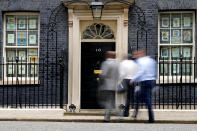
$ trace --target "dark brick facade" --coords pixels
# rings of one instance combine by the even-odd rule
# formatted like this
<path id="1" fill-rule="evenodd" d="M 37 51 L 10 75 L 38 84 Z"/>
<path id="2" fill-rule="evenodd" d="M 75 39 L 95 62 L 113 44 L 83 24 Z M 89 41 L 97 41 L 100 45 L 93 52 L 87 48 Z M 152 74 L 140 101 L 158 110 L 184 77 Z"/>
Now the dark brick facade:
<path id="1" fill-rule="evenodd" d="M 148 37 L 147 41 L 148 45 L 148 51 L 151 56 L 157 56 L 158 52 L 158 12 L 163 11 L 185 11 L 189 10 L 194 11 L 196 12 L 197 6 L 197 0 L 137 0 L 136 3 L 137 7 L 138 6 L 145 12 L 146 22 L 145 28 L 148 30 Z M 134 50 L 135 49 L 136 49 L 137 42 L 136 41 L 137 37 L 136 34 L 137 30 L 136 26 L 137 22 L 137 18 L 135 14 L 136 13 L 131 7 L 129 14 L 129 42 Z M 145 43 L 144 39 L 140 41 L 139 42 L 139 48 L 145 48 Z M 196 29 L 194 30 L 197 30 L 197 26 Z"/>
<path id="2" fill-rule="evenodd" d="M 49 19 L 52 12 L 55 8 L 61 4 L 60 0 L 1 0 L 0 3 L 0 58 L 2 64 L 3 34 L 3 17 L 4 13 L 9 12 L 39 12 L 40 16 L 40 53 L 39 51 L 40 58 L 40 62 L 46 63 L 47 52 L 49 57 L 56 57 L 56 52 L 58 59 L 64 52 L 64 64 L 65 62 L 64 71 L 64 97 L 66 94 L 67 85 L 68 55 L 68 18 L 67 11 L 66 7 L 62 6 L 60 8 L 62 9 L 58 13 L 56 17 L 56 22 L 55 31 L 57 31 L 57 49 L 56 46 L 56 38 L 55 40 L 56 35 L 52 38 L 48 30 L 49 24 Z M 59 104 L 60 100 L 60 70 L 59 65 L 57 65 L 58 71 L 56 75 L 55 66 L 51 65 L 47 70 L 46 67 L 40 66 L 39 74 L 41 78 L 40 81 L 40 86 L 33 86 L 35 87 L 28 86 L 17 89 L 17 87 L 13 86 L 12 87 L 6 86 L 0 89 L 0 93 L 3 94 L 2 98 L 0 101 L 0 103 L 4 103 L 15 104 L 20 102 L 21 104 L 27 103 L 34 104 L 40 102 L 40 104 L 45 104 L 50 103 L 55 104 Z M 48 40 L 49 40 L 48 45 L 48 52 L 47 49 L 47 33 L 49 33 Z M 56 61 L 50 58 L 49 61 Z M 66 103 L 66 99 L 65 97 L 64 103 Z M 0 71 L 2 73 L 2 67 Z M 58 73 L 58 77 L 54 77 L 57 75 Z M 19 89 L 21 93 L 18 93 Z M 57 82 L 54 81 L 57 80 Z M 59 63 L 59 58 L 58 61 Z M 47 76 L 48 73 L 48 78 Z"/>

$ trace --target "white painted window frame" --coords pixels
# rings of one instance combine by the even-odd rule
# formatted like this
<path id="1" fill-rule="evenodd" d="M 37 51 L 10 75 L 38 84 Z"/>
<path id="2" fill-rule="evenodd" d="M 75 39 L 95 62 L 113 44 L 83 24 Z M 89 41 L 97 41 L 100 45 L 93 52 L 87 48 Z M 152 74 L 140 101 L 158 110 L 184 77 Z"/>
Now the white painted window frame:
<path id="1" fill-rule="evenodd" d="M 195 51 L 195 40 L 196 42 L 195 35 L 195 12 L 193 11 L 166 11 L 164 12 L 159 12 L 158 17 L 158 60 L 159 62 L 160 54 L 160 48 L 163 46 L 173 47 L 174 46 L 181 46 L 179 47 L 186 46 L 191 46 L 192 48 L 192 60 L 189 60 L 193 63 L 194 63 Z M 189 29 L 192 29 L 192 39 L 193 39 L 192 43 L 187 43 L 175 44 L 171 44 L 171 29 L 172 31 L 171 24 L 171 14 L 182 14 L 184 13 L 191 13 L 192 15 L 192 27 Z M 180 77 L 181 76 L 177 75 L 178 76 L 174 75 L 172 77 L 171 72 L 171 64 L 169 67 L 169 75 L 165 76 L 159 74 L 159 67 L 158 70 L 158 74 L 160 81 L 160 82 L 165 83 L 173 83 L 180 82 Z M 161 44 L 160 41 L 161 34 L 160 33 L 160 29 L 169 29 L 170 31 L 170 44 Z M 160 19 L 162 14 L 170 14 L 170 24 L 169 28 L 160 28 Z M 194 65 L 192 65 L 192 75 L 183 75 L 182 82 L 185 83 L 190 81 L 192 83 L 196 81 L 194 77 Z M 169 49 L 170 59 L 165 61 L 170 61 L 170 65 L 172 61 L 171 56 L 171 52 Z M 186 29 L 188 28 L 183 28 L 181 24 L 181 28 L 178 29 L 181 29 L 181 43 L 182 41 L 182 29 Z M 182 21 L 182 15 L 181 16 L 181 23 Z"/>
<path id="2" fill-rule="evenodd" d="M 37 59 L 37 63 L 39 63 L 39 58 L 40 40 L 40 13 L 38 12 L 8 12 L 4 14 L 3 18 L 3 59 L 4 57 L 3 61 L 6 66 L 6 63 L 7 63 L 5 57 L 6 59 L 6 49 L 10 48 L 15 49 L 20 49 L 24 48 L 27 49 L 26 56 L 28 53 L 28 49 L 38 49 Z M 37 16 L 38 18 L 38 26 L 36 30 L 30 30 L 32 31 L 36 31 L 38 32 L 37 36 L 37 40 L 38 44 L 37 46 L 28 46 L 28 41 L 29 43 L 28 36 L 29 38 L 28 34 L 29 30 L 28 28 L 24 31 L 27 31 L 27 46 L 7 46 L 6 43 L 6 30 L 7 32 L 6 23 L 6 17 L 7 15 L 20 16 Z M 27 69 L 27 76 L 23 77 L 19 76 L 18 79 L 19 83 L 22 84 L 38 84 L 39 82 L 38 78 L 39 76 L 39 65 L 37 65 L 38 70 L 37 75 L 37 76 L 30 77 L 28 74 L 28 66 Z M 17 84 L 16 77 L 8 77 L 6 72 L 7 70 L 5 65 L 4 67 L 5 68 L 1 70 L 5 72 L 3 73 L 2 74 L 2 81 L 1 79 L 0 84 Z M 18 32 L 17 25 L 18 27 L 17 22 L 18 22 L 16 18 L 16 26 L 15 33 L 16 31 L 15 39 L 16 45 L 17 43 L 17 30 Z M 18 65 L 22 64 L 21 63 L 20 61 Z M 27 19 L 27 25 L 28 23 L 28 17 Z M 18 54 L 17 52 L 16 50 L 16 54 Z M 28 64 L 28 62 L 25 63 Z M 3 75 L 4 73 L 4 77 Z"/>

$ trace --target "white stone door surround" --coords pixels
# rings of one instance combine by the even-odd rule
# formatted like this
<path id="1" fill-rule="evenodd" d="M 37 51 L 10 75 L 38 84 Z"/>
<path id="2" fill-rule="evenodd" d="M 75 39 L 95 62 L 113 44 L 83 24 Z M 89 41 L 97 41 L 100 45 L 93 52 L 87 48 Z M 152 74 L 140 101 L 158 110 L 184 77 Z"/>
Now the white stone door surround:
<path id="1" fill-rule="evenodd" d="M 68 10 L 69 22 L 69 64 L 68 70 L 69 68 L 68 75 L 68 106 L 73 103 L 77 108 L 78 111 L 80 109 L 81 97 L 80 99 L 81 89 L 81 81 L 80 83 L 81 77 L 81 43 L 83 40 L 81 39 L 81 35 L 86 26 L 92 23 L 102 23 L 108 25 L 113 30 L 115 35 L 115 40 L 112 42 L 115 42 L 115 46 L 118 59 L 120 59 L 120 58 L 122 54 L 126 54 L 128 51 L 128 5 L 125 5 L 120 3 L 110 4 L 104 7 L 102 15 L 102 18 L 99 20 L 94 20 L 92 16 L 91 11 L 87 5 L 83 4 L 75 3 L 76 4 L 69 5 L 67 6 Z M 106 40 L 98 39 L 100 40 L 89 40 L 92 42 L 109 42 Z M 120 103 L 117 99 L 116 104 Z M 86 42 L 88 41 L 87 39 Z"/>

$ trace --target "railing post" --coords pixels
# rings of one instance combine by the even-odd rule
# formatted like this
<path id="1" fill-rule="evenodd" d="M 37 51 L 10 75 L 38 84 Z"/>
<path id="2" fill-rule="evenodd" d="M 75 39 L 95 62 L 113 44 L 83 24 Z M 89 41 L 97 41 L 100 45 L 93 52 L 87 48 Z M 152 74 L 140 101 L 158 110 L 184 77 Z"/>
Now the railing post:
<path id="1" fill-rule="evenodd" d="M 181 54 L 180 61 L 181 63 L 180 68 L 181 73 L 180 71 L 181 74 L 180 81 L 181 90 L 180 94 L 181 100 L 181 110 L 183 107 L 183 98 L 182 91 L 183 91 L 182 87 L 183 89 L 182 84 L 182 80 L 183 74 L 182 73 L 183 69 L 182 71 L 183 58 Z"/>
<path id="2" fill-rule="evenodd" d="M 64 109 L 63 108 L 63 102 L 64 94 L 63 96 L 64 92 L 63 88 L 64 76 L 64 66 L 63 55 L 59 58 L 60 68 L 60 108 Z"/>
<path id="3" fill-rule="evenodd" d="M 17 98 L 20 106 L 20 108 L 22 108 L 21 99 L 21 92 L 20 88 L 21 88 L 19 85 L 19 81 L 18 76 L 19 70 L 22 70 L 20 69 L 19 69 L 18 65 L 19 67 L 19 57 L 16 57 L 16 91 L 17 89 L 16 96 L 16 108 L 18 104 L 17 102 Z M 22 67 L 23 66 L 20 67 L 21 69 Z M 18 94 L 18 98 L 17 96 Z M 22 76 L 22 73 L 21 74 Z M 21 84 L 22 84 L 22 83 L 21 82 Z"/>

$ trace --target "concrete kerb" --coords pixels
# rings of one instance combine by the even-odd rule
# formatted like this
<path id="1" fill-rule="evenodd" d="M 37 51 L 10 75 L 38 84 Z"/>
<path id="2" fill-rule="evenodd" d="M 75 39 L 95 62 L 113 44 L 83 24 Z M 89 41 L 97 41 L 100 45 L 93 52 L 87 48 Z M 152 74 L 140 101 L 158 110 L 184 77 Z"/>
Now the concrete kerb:
<path id="1" fill-rule="evenodd" d="M 96 115 L 92 116 L 83 114 L 84 115 L 75 115 L 78 113 L 71 113 L 74 115 L 72 115 L 68 111 L 69 115 L 65 115 L 65 110 L 61 109 L 0 109 L 0 121 L 38 121 L 59 122 L 103 122 L 103 118 L 105 118 L 101 115 L 97 116 Z M 195 110 L 154 110 L 155 119 L 155 123 L 175 123 L 188 124 L 192 123 L 193 124 L 197 124 L 197 111 Z M 131 117 L 112 116 L 110 122 L 117 123 L 142 123 L 147 122 L 148 118 L 147 110 L 143 109 L 139 112 L 138 118 L 136 120 Z M 130 113 L 131 115 L 132 113 L 132 109 Z"/>

